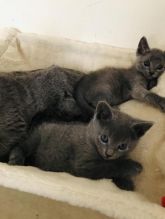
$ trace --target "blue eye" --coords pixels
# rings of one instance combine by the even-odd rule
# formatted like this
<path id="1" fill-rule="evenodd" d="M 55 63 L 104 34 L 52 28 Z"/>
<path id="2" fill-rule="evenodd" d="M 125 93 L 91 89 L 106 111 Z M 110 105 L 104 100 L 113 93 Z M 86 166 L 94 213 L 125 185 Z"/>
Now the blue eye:
<path id="1" fill-rule="evenodd" d="M 122 151 L 127 150 L 128 146 L 127 148 L 127 144 L 123 144 L 125 143 L 118 145 L 118 151 Z"/>
<path id="2" fill-rule="evenodd" d="M 101 142 L 105 144 L 109 143 L 108 142 L 108 136 L 106 135 L 101 135 L 100 138 Z"/>
<path id="3" fill-rule="evenodd" d="M 148 61 L 144 61 L 144 66 L 149 67 L 150 66 L 150 62 L 147 60 Z"/>

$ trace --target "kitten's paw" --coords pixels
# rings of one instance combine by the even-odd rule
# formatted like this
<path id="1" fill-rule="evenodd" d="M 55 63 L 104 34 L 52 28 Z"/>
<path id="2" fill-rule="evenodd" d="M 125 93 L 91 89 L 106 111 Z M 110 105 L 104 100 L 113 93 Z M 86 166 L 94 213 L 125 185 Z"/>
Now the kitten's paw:
<path id="1" fill-rule="evenodd" d="M 134 163 L 133 167 L 135 175 L 138 174 L 140 174 L 141 173 L 143 169 L 142 165 L 138 162 L 134 161 Z"/>
<path id="2" fill-rule="evenodd" d="M 150 80 L 148 83 L 147 89 L 149 90 L 156 86 L 158 82 L 157 83 L 157 79 L 152 79 L 154 80 Z"/>
<path id="3" fill-rule="evenodd" d="M 135 176 L 141 173 L 142 169 L 143 169 L 142 165 L 138 162 L 134 161 L 130 159 L 126 159 L 122 161 L 121 164 L 123 166 L 120 166 L 120 172 L 122 176 L 122 177 L 127 178 L 131 178 L 129 177 Z"/>
<path id="4" fill-rule="evenodd" d="M 134 184 L 132 180 L 131 179 L 121 178 L 113 178 L 112 180 L 116 185 L 118 187 L 121 189 L 129 191 L 133 191 L 134 189 Z"/>
<path id="5" fill-rule="evenodd" d="M 9 156 L 8 164 L 13 165 L 24 165 L 25 161 L 25 157 L 21 149 L 17 147 L 16 147 L 12 149 Z"/>
<path id="6" fill-rule="evenodd" d="M 165 111 L 165 98 L 162 98 L 159 103 L 160 108 L 164 113 Z"/>
<path id="7" fill-rule="evenodd" d="M 141 164 L 135 161 L 131 164 L 133 165 L 128 168 L 128 172 L 127 175 L 133 177 L 131 176 L 135 176 L 141 173 L 143 168 Z"/>
<path id="8" fill-rule="evenodd" d="M 25 159 L 23 158 L 18 158 L 20 159 L 16 158 L 18 159 L 14 158 L 10 158 L 8 162 L 9 165 L 24 165 L 25 161 Z"/>

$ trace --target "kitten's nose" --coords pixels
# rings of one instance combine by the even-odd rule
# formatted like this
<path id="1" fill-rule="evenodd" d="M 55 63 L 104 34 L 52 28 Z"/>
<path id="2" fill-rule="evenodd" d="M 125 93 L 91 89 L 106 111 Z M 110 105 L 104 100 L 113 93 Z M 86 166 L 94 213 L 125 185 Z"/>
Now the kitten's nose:
<path id="1" fill-rule="evenodd" d="M 112 149 L 108 149 L 107 151 L 106 149 L 106 156 L 108 157 L 112 157 L 114 152 Z"/>

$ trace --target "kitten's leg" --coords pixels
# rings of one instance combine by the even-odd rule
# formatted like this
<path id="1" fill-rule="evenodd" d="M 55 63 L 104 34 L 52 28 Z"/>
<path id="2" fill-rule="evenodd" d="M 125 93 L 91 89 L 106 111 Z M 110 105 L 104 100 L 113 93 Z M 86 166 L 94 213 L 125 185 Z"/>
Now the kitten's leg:
<path id="1" fill-rule="evenodd" d="M 153 79 L 148 82 L 147 89 L 149 90 L 156 86 L 158 82 L 157 78 Z"/>
<path id="2" fill-rule="evenodd" d="M 4 157 L 2 156 L 8 156 L 10 152 L 13 148 L 16 145 L 25 138 L 26 138 L 27 134 L 27 124 L 24 118 L 18 109 L 14 106 L 14 102 L 13 104 L 7 101 L 7 102 L 4 109 L 3 106 L 0 106 L 0 159 Z"/>
<path id="3" fill-rule="evenodd" d="M 113 178 L 112 181 L 121 189 L 129 191 L 133 191 L 134 189 L 134 184 L 132 180 L 127 178 Z"/>
<path id="4" fill-rule="evenodd" d="M 129 178 L 135 176 L 141 172 L 143 168 L 141 164 L 139 162 L 129 159 L 118 159 L 114 162 L 116 162 L 116 165 L 118 173 L 115 175 L 118 175 L 117 178 L 119 177 L 120 178 Z"/>
<path id="5" fill-rule="evenodd" d="M 112 178 L 129 178 L 138 174 L 142 171 L 142 167 L 140 163 L 137 162 L 130 159 L 116 159 L 118 160 L 104 161 L 88 161 L 80 163 L 77 166 L 76 164 L 75 171 L 76 169 L 75 175 L 89 178 L 94 179 L 98 179 L 107 178 L 111 179 Z"/>
<path id="6" fill-rule="evenodd" d="M 98 163 L 94 162 L 86 162 L 84 165 L 84 162 L 76 168 L 76 173 L 73 174 L 77 176 L 86 177 L 92 179 L 100 179 L 105 178 L 112 179 L 113 181 L 119 188 L 127 190 L 132 190 L 134 189 L 134 185 L 132 179 L 131 181 L 131 177 L 136 175 L 140 173 L 142 169 L 142 166 L 137 162 L 130 159 L 117 159 L 119 160 L 109 161 L 102 161 Z"/>
<path id="7" fill-rule="evenodd" d="M 8 164 L 13 165 L 24 165 L 25 159 L 24 153 L 23 152 L 21 148 L 19 147 L 15 147 L 10 151 Z"/>
<path id="8" fill-rule="evenodd" d="M 144 87 L 135 87 L 132 91 L 132 98 L 148 103 L 155 107 L 156 107 L 165 112 L 165 97 L 162 97 L 145 89 Z"/>
<path id="9" fill-rule="evenodd" d="M 28 157 L 32 155 L 34 155 L 35 151 L 39 144 L 41 138 L 40 133 L 38 128 L 37 128 L 30 130 L 26 138 L 22 141 L 20 141 L 20 144 L 12 149 L 10 152 L 9 157 L 8 163 L 12 165 L 24 165 L 27 160 Z"/>

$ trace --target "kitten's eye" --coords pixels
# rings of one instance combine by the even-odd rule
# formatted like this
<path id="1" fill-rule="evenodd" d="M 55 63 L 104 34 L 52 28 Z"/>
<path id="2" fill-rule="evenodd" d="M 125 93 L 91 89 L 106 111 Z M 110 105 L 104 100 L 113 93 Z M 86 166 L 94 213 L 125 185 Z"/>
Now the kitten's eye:
<path id="1" fill-rule="evenodd" d="M 123 144 L 125 143 L 118 145 L 118 151 L 123 151 L 127 149 L 127 144 Z"/>
<path id="2" fill-rule="evenodd" d="M 149 67 L 150 66 L 150 62 L 147 60 L 148 61 L 144 61 L 144 65 L 145 67 Z"/>
<path id="3" fill-rule="evenodd" d="M 163 69 L 163 65 L 161 64 L 159 65 L 158 65 L 156 69 L 158 70 L 162 70 Z"/>
<path id="4" fill-rule="evenodd" d="M 100 138 L 101 142 L 105 144 L 108 143 L 108 136 L 106 135 L 101 135 Z"/>

